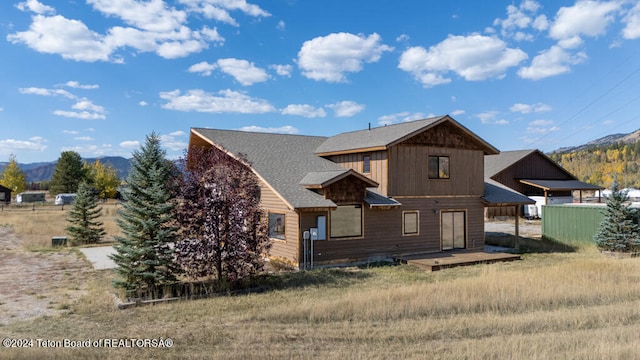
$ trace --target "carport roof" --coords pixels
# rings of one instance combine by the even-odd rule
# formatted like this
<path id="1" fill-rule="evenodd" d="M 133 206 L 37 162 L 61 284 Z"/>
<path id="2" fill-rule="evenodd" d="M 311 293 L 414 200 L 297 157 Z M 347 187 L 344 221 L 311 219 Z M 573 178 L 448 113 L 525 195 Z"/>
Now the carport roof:
<path id="1" fill-rule="evenodd" d="M 583 190 L 599 190 L 604 188 L 599 186 L 590 184 L 577 180 L 549 180 L 527 179 L 521 179 L 520 181 L 521 183 L 540 188 L 546 191 L 560 191 Z"/>

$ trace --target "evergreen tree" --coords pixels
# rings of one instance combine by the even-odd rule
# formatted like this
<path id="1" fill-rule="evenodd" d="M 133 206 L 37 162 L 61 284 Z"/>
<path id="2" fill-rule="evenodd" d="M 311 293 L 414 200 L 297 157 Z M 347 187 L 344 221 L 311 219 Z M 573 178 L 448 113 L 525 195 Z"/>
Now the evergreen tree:
<path id="1" fill-rule="evenodd" d="M 146 142 L 139 151 L 134 151 L 132 165 L 127 181 L 130 191 L 123 193 L 125 202 L 116 220 L 123 233 L 122 237 L 116 237 L 115 253 L 111 257 L 118 266 L 116 271 L 121 277 L 113 281 L 116 287 L 124 288 L 128 296 L 140 297 L 146 295 L 153 297 L 160 296 L 159 287 L 175 280 L 172 263 L 172 245 L 175 241 L 177 229 L 174 224 L 172 213 L 174 208 L 175 188 L 174 190 L 175 174 L 174 167 L 165 159 L 166 153 L 161 147 L 159 136 L 153 133 L 146 138 Z"/>
<path id="2" fill-rule="evenodd" d="M 50 184 L 49 191 L 50 195 L 56 195 L 62 193 L 73 193 L 77 192 L 79 184 L 83 181 L 87 180 L 87 174 L 80 156 L 77 152 L 71 151 L 66 151 L 61 153 L 61 155 L 57 162 Z"/>
<path id="3" fill-rule="evenodd" d="M 4 169 L 0 178 L 0 184 L 12 190 L 12 194 L 17 194 L 22 192 L 26 190 L 27 186 L 26 176 L 23 171 L 19 167 L 15 155 L 11 154 L 9 157 L 9 163 Z"/>
<path id="4" fill-rule="evenodd" d="M 598 231 L 594 236 L 595 243 L 600 249 L 610 251 L 623 252 L 640 251 L 640 228 L 638 224 L 638 212 L 631 208 L 628 199 L 627 192 L 619 189 L 618 179 L 614 179 L 612 193 L 607 202 L 606 208 L 603 212 L 604 218 L 600 226 Z"/>
<path id="5" fill-rule="evenodd" d="M 84 181 L 79 185 L 77 196 L 71 209 L 67 214 L 67 221 L 71 224 L 66 227 L 67 234 L 71 237 L 70 242 L 75 245 L 81 243 L 89 244 L 98 242 L 105 233 L 102 222 L 98 221 L 101 216 L 102 209 L 99 205 L 97 196 L 95 194 L 95 190 Z"/>

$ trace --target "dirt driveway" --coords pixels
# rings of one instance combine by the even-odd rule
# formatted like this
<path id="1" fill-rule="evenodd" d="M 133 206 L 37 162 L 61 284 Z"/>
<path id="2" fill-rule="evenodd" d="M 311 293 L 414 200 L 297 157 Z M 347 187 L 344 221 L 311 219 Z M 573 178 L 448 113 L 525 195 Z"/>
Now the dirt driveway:
<path id="1" fill-rule="evenodd" d="M 67 250 L 34 252 L 25 250 L 19 238 L 6 227 L 0 227 L 0 325 L 46 315 L 53 315 L 57 313 L 67 311 L 68 305 L 72 303 L 86 292 L 86 273 L 92 271 L 92 267 L 77 251 Z"/>

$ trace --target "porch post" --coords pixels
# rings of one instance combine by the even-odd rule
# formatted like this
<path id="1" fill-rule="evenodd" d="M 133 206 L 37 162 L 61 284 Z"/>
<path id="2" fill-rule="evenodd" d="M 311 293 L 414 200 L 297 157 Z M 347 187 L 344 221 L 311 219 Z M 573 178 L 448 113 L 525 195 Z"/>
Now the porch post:
<path id="1" fill-rule="evenodd" d="M 521 208 L 522 205 L 516 205 L 515 208 L 516 208 L 515 221 L 515 243 L 514 245 L 515 249 L 519 249 L 519 216 Z"/>

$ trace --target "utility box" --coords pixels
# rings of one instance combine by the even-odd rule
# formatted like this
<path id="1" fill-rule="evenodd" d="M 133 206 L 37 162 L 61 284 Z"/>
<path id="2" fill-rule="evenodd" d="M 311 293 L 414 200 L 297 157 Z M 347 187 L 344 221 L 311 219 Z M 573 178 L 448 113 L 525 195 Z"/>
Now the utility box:
<path id="1" fill-rule="evenodd" d="M 65 236 L 56 236 L 52 237 L 52 247 L 57 247 L 66 246 L 67 242 L 67 237 Z"/>

